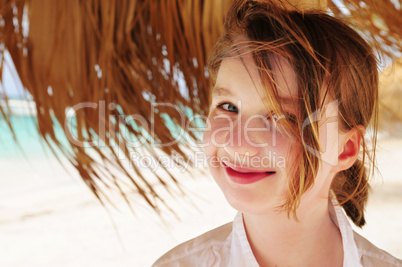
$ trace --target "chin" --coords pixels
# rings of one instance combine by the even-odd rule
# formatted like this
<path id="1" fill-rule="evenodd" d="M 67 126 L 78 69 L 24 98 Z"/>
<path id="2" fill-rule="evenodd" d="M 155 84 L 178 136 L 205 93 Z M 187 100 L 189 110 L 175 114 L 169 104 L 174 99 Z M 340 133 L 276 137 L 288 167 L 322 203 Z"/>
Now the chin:
<path id="1" fill-rule="evenodd" d="M 281 203 L 279 203 L 277 196 L 268 193 L 261 195 L 256 193 L 252 191 L 242 190 L 231 190 L 229 189 L 223 190 L 221 186 L 221 189 L 227 201 L 230 205 L 232 207 L 236 210 L 243 213 L 248 214 L 252 214 L 257 215 L 273 213 Z"/>
<path id="2" fill-rule="evenodd" d="M 248 214 L 268 214 L 274 212 L 279 206 L 283 204 L 283 194 L 279 193 L 284 191 L 284 183 L 280 176 L 275 177 L 278 179 L 267 179 L 259 181 L 253 184 L 244 185 L 231 183 L 222 170 L 215 169 L 211 168 L 210 171 L 215 180 L 215 181 L 223 193 L 229 204 L 235 209 L 240 212 Z"/>

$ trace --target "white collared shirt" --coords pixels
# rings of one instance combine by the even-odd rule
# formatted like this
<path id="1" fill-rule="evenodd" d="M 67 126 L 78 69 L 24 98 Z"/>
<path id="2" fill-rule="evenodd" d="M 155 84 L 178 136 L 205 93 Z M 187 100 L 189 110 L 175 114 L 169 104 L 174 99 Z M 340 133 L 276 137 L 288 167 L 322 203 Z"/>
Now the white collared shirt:
<path id="1" fill-rule="evenodd" d="M 259 267 L 258 263 L 255 258 L 248 241 L 243 222 L 243 214 L 238 212 L 235 217 L 233 223 L 228 223 L 181 244 L 171 250 L 158 259 L 153 265 L 153 267 L 194 266 L 202 266 L 209 267 L 213 266 L 246 267 Z M 331 199 L 329 205 L 329 211 L 331 219 L 338 227 L 342 237 L 344 257 L 343 264 L 344 267 L 371 267 L 402 266 L 402 261 L 394 257 L 388 253 L 378 248 L 372 244 L 353 230 L 343 211 L 342 207 L 338 205 L 336 198 L 331 193 Z"/>

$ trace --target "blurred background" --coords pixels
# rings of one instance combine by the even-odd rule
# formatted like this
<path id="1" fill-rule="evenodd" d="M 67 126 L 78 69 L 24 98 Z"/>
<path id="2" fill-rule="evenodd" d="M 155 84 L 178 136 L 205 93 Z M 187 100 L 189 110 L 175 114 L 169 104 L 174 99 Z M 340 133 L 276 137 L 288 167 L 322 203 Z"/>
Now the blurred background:
<path id="1" fill-rule="evenodd" d="M 209 82 L 205 61 L 222 28 L 224 15 L 231 1 L 191 1 L 179 0 L 166 3 L 161 1 L 0 1 L 0 53 L 1 57 L 0 112 L 0 266 L 148 266 L 166 251 L 180 243 L 233 220 L 236 211 L 231 208 L 205 168 L 186 164 L 189 159 L 185 157 L 199 151 L 193 144 L 202 136 L 189 132 L 187 138 L 170 146 L 154 149 L 151 142 L 167 143 L 175 139 L 183 124 L 181 119 L 187 122 L 193 114 L 205 115 L 207 111 Z M 356 230 L 379 247 L 402 259 L 402 120 L 401 1 L 307 1 L 345 20 L 367 38 L 379 54 L 381 110 L 377 152 L 378 170 L 371 182 L 372 192 L 367 209 L 366 227 Z M 159 155 L 173 159 L 177 152 L 182 159 L 164 168 L 145 161 L 133 163 L 133 155 L 148 155 L 148 160 Z M 159 107 L 151 119 L 152 103 L 171 102 L 182 108 L 180 113 Z M 156 125 L 154 131 L 127 119 L 128 114 L 141 114 L 149 125 Z M 139 147 L 125 146 L 122 141 L 137 139 L 146 136 L 146 145 Z M 80 103 L 87 103 L 86 109 L 70 111 Z M 194 125 L 203 128 L 202 117 Z M 71 140 L 83 140 L 78 145 Z M 104 114 L 99 112 L 104 104 Z M 102 126 L 109 126 L 102 133 Z"/>

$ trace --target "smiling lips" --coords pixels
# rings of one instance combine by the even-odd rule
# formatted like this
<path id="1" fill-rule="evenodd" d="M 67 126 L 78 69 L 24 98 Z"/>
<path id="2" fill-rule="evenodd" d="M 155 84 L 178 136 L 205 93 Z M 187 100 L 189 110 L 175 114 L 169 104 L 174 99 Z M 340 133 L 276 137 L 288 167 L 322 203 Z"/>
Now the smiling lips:
<path id="1" fill-rule="evenodd" d="M 250 184 L 256 182 L 272 175 L 275 174 L 275 171 L 261 171 L 253 169 L 241 168 L 235 167 L 228 163 L 223 163 L 225 166 L 225 170 L 228 177 L 232 182 L 239 184 Z"/>

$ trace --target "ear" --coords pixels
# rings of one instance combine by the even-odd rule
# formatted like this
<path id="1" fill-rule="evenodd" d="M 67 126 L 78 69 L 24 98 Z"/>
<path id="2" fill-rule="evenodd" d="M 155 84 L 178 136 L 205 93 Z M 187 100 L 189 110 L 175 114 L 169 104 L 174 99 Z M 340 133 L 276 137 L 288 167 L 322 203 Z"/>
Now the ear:
<path id="1" fill-rule="evenodd" d="M 340 135 L 340 153 L 338 157 L 338 165 L 334 166 L 331 172 L 337 172 L 345 170 L 351 167 L 355 162 L 359 154 L 362 137 L 365 132 L 365 127 L 361 125 L 358 125 L 345 133 Z"/>

